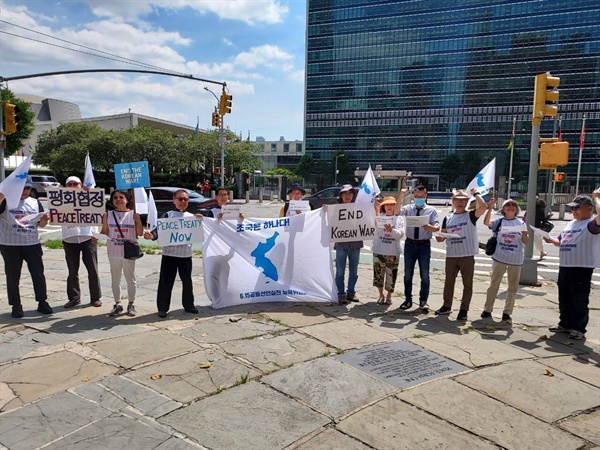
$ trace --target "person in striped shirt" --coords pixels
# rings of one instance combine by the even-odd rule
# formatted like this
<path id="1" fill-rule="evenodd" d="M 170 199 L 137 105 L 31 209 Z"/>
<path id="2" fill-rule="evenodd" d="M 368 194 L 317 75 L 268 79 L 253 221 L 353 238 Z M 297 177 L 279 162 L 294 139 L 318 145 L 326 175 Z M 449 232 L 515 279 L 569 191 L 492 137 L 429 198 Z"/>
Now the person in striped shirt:
<path id="1" fill-rule="evenodd" d="M 594 268 L 600 267 L 600 189 L 593 191 L 592 198 L 585 196 L 578 196 L 571 202 L 566 205 L 571 207 L 574 220 L 569 222 L 557 238 L 544 237 L 545 242 L 553 244 L 559 248 L 559 264 L 558 285 L 560 318 L 558 325 L 550 327 L 550 331 L 559 333 L 563 332 L 568 333 L 571 339 L 579 340 L 585 337 L 586 329 L 589 319 L 589 300 L 591 289 L 591 281 Z M 596 213 L 593 218 L 594 208 Z"/>
<path id="2" fill-rule="evenodd" d="M 476 201 L 476 209 L 467 212 L 468 196 L 464 190 L 457 191 L 452 198 L 453 212 L 443 219 L 442 226 L 442 232 L 459 236 L 447 238 L 436 236 L 438 242 L 446 241 L 445 281 L 443 295 L 443 306 L 434 313 L 438 315 L 447 315 L 451 313 L 456 278 L 460 272 L 463 283 L 463 290 L 460 309 L 457 320 L 466 322 L 473 290 L 473 282 L 475 261 L 474 256 L 479 252 L 476 222 L 486 211 L 487 205 L 476 189 L 472 188 L 470 192 Z"/>
<path id="3" fill-rule="evenodd" d="M 194 299 L 192 279 L 192 244 L 180 244 L 182 245 L 163 246 L 157 296 L 157 302 L 158 316 L 166 319 L 170 306 L 173 286 L 178 272 L 183 285 L 182 296 L 182 303 L 185 311 L 196 315 L 199 311 L 194 304 Z M 175 208 L 163 214 L 162 218 L 196 217 L 202 220 L 203 216 L 200 214 L 193 214 L 187 211 L 189 200 L 189 195 L 186 189 L 178 189 L 173 196 L 173 201 Z M 156 227 L 153 230 L 144 232 L 144 239 L 158 240 L 158 231 Z"/>
<path id="4" fill-rule="evenodd" d="M 508 280 L 507 296 L 501 321 L 512 324 L 511 315 L 513 311 L 516 296 L 519 286 L 520 274 L 524 259 L 524 245 L 529 242 L 528 230 L 518 231 L 505 231 L 505 227 L 522 227 L 525 223 L 517 218 L 520 208 L 515 200 L 507 199 L 502 205 L 500 212 L 504 216 L 491 222 L 491 216 L 495 203 L 495 199 L 491 198 L 484 221 L 484 224 L 497 234 L 497 244 L 495 252 L 492 256 L 493 264 L 490 284 L 487 290 L 486 302 L 481 317 L 490 318 L 503 275 L 507 272 Z"/>
<path id="5" fill-rule="evenodd" d="M 19 220 L 28 215 L 41 213 L 44 211 L 40 201 L 29 196 L 32 185 L 28 180 L 23 189 L 18 205 L 14 208 L 8 209 L 5 195 L 0 192 L 0 252 L 3 258 L 6 278 L 8 302 L 12 307 L 11 317 L 20 318 L 24 316 L 20 295 L 19 285 L 22 266 L 25 260 L 30 273 L 36 300 L 38 304 L 37 310 L 43 314 L 52 314 L 53 310 L 47 301 L 47 290 L 42 257 L 43 253 L 38 233 L 38 227 L 44 228 L 47 224 L 49 219 L 48 213 L 38 221 L 24 223 Z"/>

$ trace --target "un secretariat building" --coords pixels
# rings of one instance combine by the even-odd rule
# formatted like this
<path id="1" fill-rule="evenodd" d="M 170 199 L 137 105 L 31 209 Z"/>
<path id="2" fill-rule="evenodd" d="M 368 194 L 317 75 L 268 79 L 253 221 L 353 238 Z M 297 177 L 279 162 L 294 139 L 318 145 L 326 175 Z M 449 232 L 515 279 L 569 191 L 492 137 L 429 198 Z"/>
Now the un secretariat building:
<path id="1" fill-rule="evenodd" d="M 415 174 L 436 176 L 445 157 L 476 151 L 482 165 L 497 156 L 497 175 L 508 175 L 509 146 L 516 117 L 514 148 L 526 165 L 529 161 L 534 75 L 548 71 L 560 79 L 559 118 L 542 120 L 540 137 L 551 137 L 554 131 L 570 143 L 569 165 L 563 168 L 574 187 L 583 118 L 586 117 L 586 130 L 581 170 L 580 186 L 587 191 L 600 185 L 600 2 L 594 0 L 308 0 L 306 74 L 305 137 L 306 152 L 318 160 L 332 161 L 336 153 L 347 155 L 353 168 L 381 164 L 383 169 L 411 171 Z"/>

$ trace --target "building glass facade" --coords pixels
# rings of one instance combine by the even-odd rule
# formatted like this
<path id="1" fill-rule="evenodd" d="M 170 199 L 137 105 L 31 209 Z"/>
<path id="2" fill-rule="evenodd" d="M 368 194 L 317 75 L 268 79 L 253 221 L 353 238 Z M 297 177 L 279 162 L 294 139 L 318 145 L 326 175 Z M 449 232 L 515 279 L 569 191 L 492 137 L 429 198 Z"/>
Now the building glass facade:
<path id="1" fill-rule="evenodd" d="M 510 153 L 507 149 L 516 117 L 515 152 L 525 161 L 529 160 L 531 121 L 535 75 L 547 71 L 560 78 L 559 116 L 562 139 L 570 142 L 569 166 L 563 168 L 574 186 L 583 116 L 587 117 L 580 186 L 588 190 L 600 186 L 600 3 L 596 0 L 387 0 L 308 0 L 306 80 L 305 152 L 317 159 L 331 161 L 336 153 L 342 152 L 350 157 L 350 164 L 361 169 L 379 164 L 386 170 L 407 170 L 420 175 L 440 174 L 441 163 L 450 155 L 476 152 L 481 167 L 493 157 L 497 157 L 497 175 L 508 175 Z M 547 118 L 542 121 L 540 137 L 552 137 L 559 121 Z M 456 174 L 460 182 L 461 167 L 456 167 Z"/>

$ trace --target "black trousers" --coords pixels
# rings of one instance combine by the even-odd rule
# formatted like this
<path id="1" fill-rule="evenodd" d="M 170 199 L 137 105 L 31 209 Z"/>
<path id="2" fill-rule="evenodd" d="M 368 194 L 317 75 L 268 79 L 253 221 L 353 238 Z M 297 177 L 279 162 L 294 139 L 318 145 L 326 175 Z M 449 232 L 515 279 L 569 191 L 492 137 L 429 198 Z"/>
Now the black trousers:
<path id="1" fill-rule="evenodd" d="M 97 250 L 97 244 L 90 239 L 81 243 L 70 243 L 63 241 L 63 246 L 68 270 L 67 287 L 67 294 L 68 300 L 80 300 L 81 294 L 79 275 L 80 261 L 82 260 L 87 270 L 90 296 L 90 301 L 94 302 L 102 297 L 98 271 Z"/>
<path id="2" fill-rule="evenodd" d="M 576 330 L 585 333 L 589 318 L 589 299 L 591 288 L 591 281 L 593 272 L 593 268 L 572 267 L 560 267 L 558 278 L 559 305 L 560 317 L 559 325 L 570 330 Z"/>
<path id="3" fill-rule="evenodd" d="M 192 272 L 192 257 L 182 258 L 162 255 L 157 296 L 157 308 L 159 312 L 168 312 L 170 308 L 172 289 L 178 272 L 183 285 L 182 298 L 182 302 L 184 309 L 188 309 L 194 307 L 194 298 L 191 274 Z"/>
<path id="4" fill-rule="evenodd" d="M 36 301 L 41 302 L 47 300 L 47 290 L 42 257 L 43 253 L 41 244 L 17 246 L 0 245 L 0 252 L 3 257 L 6 277 L 9 305 L 21 305 L 19 285 L 23 261 L 27 263 L 28 269 L 31 275 L 31 280 L 33 284 Z"/>

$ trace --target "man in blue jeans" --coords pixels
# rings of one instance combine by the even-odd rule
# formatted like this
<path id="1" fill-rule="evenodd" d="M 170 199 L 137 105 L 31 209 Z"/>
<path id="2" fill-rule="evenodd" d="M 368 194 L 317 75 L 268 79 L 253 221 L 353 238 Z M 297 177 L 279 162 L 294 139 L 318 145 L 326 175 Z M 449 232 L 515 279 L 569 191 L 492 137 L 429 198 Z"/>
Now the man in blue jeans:
<path id="1" fill-rule="evenodd" d="M 433 207 L 426 204 L 427 192 L 425 186 L 417 186 L 412 194 L 413 203 L 401 207 L 407 188 L 402 189 L 397 201 L 395 214 L 406 216 L 428 216 L 428 223 L 418 227 L 406 226 L 406 238 L 404 250 L 404 263 L 405 267 L 404 274 L 405 302 L 399 307 L 404 310 L 411 308 L 413 304 L 412 299 L 412 287 L 415 265 L 418 260 L 421 282 L 419 297 L 419 308 L 426 313 L 430 310 L 427 303 L 430 287 L 430 273 L 431 243 L 432 233 L 439 231 L 439 220 L 437 210 Z"/>

